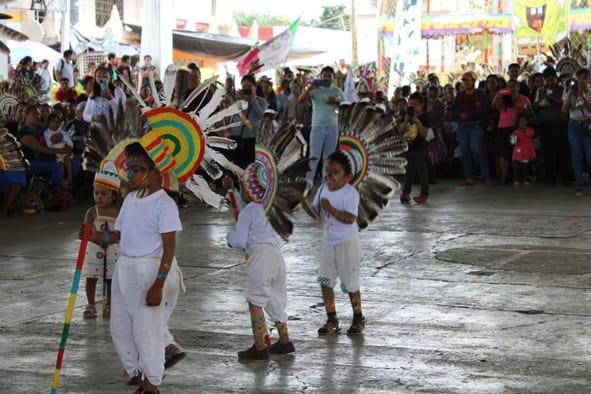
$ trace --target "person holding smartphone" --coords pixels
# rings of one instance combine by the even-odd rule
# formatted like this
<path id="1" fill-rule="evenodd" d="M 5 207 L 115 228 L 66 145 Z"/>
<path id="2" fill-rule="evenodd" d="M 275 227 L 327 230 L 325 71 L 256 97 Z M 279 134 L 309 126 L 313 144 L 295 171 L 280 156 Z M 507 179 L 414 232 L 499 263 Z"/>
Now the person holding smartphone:
<path id="1" fill-rule="evenodd" d="M 299 102 L 305 102 L 309 100 L 312 102 L 312 118 L 310 140 L 310 171 L 307 173 L 306 178 L 309 184 L 313 184 L 318 169 L 319 159 L 321 156 L 324 162 L 337 149 L 338 137 L 338 120 L 337 109 L 341 101 L 345 100 L 345 96 L 342 90 L 332 85 L 336 74 L 331 66 L 327 66 L 322 69 L 320 74 L 321 78 L 314 80 L 308 85 L 299 98 Z"/>
<path id="2" fill-rule="evenodd" d="M 582 187 L 584 183 L 583 174 L 583 160 L 586 159 L 589 166 L 591 167 L 591 87 L 589 83 L 590 75 L 589 69 L 581 68 L 576 73 L 576 80 L 571 81 L 568 88 L 563 97 L 563 104 L 562 108 L 563 112 L 569 114 L 569 119 L 568 133 L 571 152 L 571 158 L 573 170 L 575 174 L 576 186 L 575 194 L 580 197 L 583 193 Z"/>
<path id="3" fill-rule="evenodd" d="M 256 141 L 256 136 L 261 127 L 264 114 L 268 107 L 267 101 L 263 98 L 256 96 L 256 80 L 253 75 L 247 74 L 242 77 L 241 82 L 241 89 L 236 92 L 236 100 L 243 100 L 247 102 L 247 109 L 235 117 L 233 122 L 242 121 L 241 125 L 232 129 L 232 134 L 231 138 L 237 142 L 238 146 L 230 154 L 234 163 L 243 168 L 254 161 Z"/>
<path id="4" fill-rule="evenodd" d="M 110 123 L 116 119 L 119 107 L 124 108 L 126 96 L 123 90 L 113 85 L 111 79 L 111 75 L 107 67 L 101 66 L 95 70 L 94 86 L 92 93 L 86 104 L 83 115 L 84 120 L 90 124 L 98 127 L 102 122 L 107 128 L 107 130 L 112 130 L 113 124 Z"/>

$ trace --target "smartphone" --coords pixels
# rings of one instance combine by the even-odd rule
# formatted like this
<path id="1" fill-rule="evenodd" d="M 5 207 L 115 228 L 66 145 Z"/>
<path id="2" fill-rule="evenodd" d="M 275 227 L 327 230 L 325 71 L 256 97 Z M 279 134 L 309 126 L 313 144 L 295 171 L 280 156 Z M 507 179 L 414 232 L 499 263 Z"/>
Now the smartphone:
<path id="1" fill-rule="evenodd" d="M 414 110 L 414 107 L 410 106 L 408 107 L 407 108 L 407 112 L 408 120 L 413 119 L 415 114 Z"/>
<path id="2" fill-rule="evenodd" d="M 252 94 L 252 90 L 249 88 L 245 88 L 247 89 L 241 89 L 239 92 L 240 95 L 246 96 L 250 96 Z"/>
<path id="3" fill-rule="evenodd" d="M 325 87 L 327 88 L 331 86 L 331 82 L 327 80 L 321 79 L 317 79 L 313 81 L 314 86 L 317 87 Z"/>
<path id="4" fill-rule="evenodd" d="M 108 85 L 108 81 L 104 79 L 99 81 L 101 82 L 100 83 L 101 91 L 107 91 L 109 89 Z"/>

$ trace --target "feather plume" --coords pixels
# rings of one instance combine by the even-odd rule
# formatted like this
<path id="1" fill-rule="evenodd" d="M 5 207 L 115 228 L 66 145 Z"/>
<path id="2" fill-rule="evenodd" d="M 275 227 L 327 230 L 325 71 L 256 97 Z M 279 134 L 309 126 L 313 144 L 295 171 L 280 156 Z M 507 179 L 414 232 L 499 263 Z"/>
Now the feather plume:
<path id="1" fill-rule="evenodd" d="M 217 87 L 214 92 L 212 96 L 208 103 L 207 103 L 198 111 L 193 112 L 197 115 L 198 122 L 203 123 L 205 119 L 209 118 L 214 111 L 219 107 L 222 101 L 225 94 L 225 89 Z"/>
<path id="2" fill-rule="evenodd" d="M 163 103 L 168 106 L 172 105 L 172 98 L 174 90 L 176 78 L 177 70 L 176 66 L 171 64 L 166 68 L 164 76 L 162 80 L 164 86 L 163 91 Z M 154 95 L 158 92 L 153 92 Z"/>
<path id="3" fill-rule="evenodd" d="M 209 89 L 212 84 L 214 84 L 217 77 L 215 74 L 214 76 L 210 78 L 205 81 L 191 92 L 189 95 L 183 102 L 180 106 L 180 108 L 185 109 L 190 105 L 191 105 L 194 100 L 203 92 L 207 89 Z M 198 105 L 198 109 L 200 107 L 201 103 Z"/>
<path id="4" fill-rule="evenodd" d="M 5 25 L 0 25 L 0 36 L 7 39 L 17 41 L 25 41 L 30 40 L 28 36 L 24 34 Z"/>
<path id="5" fill-rule="evenodd" d="M 160 95 L 156 87 L 154 75 L 153 73 L 149 73 L 149 79 L 148 77 L 150 87 L 152 94 L 153 99 L 154 97 L 155 103 L 155 107 L 161 107 L 162 105 L 160 98 Z"/>
<path id="6" fill-rule="evenodd" d="M 226 199 L 222 196 L 216 193 L 211 190 L 208 184 L 201 176 L 197 175 L 193 175 L 185 185 L 196 197 L 200 199 L 205 203 L 221 211 L 228 211 L 229 208 Z"/>
<path id="7" fill-rule="evenodd" d="M 2 53 L 8 55 L 10 54 L 10 50 L 8 46 L 2 41 L 0 41 L 0 53 Z"/>
<path id="8" fill-rule="evenodd" d="M 247 103 L 243 100 L 238 100 L 229 107 L 225 109 L 219 111 L 215 113 L 207 119 L 203 121 L 204 128 L 208 128 L 212 125 L 222 120 L 227 117 L 235 115 L 247 108 Z M 196 120 L 199 121 L 198 117 Z"/>
<path id="9" fill-rule="evenodd" d="M 230 150 L 236 149 L 237 145 L 236 141 L 232 139 L 223 137 L 207 135 L 206 138 L 206 142 L 209 147 L 221 149 Z"/>

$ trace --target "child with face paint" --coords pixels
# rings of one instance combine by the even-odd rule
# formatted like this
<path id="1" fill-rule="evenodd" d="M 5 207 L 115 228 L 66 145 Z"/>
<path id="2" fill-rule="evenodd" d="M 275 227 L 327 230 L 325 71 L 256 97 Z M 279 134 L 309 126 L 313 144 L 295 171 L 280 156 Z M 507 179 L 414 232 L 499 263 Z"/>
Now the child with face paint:
<path id="1" fill-rule="evenodd" d="M 173 199 L 168 196 L 161 186 L 161 162 L 155 162 L 140 143 L 132 143 L 125 148 L 128 180 L 132 190 L 126 197 L 114 226 L 115 231 L 109 234 L 114 239 L 120 239 L 120 256 L 114 270 L 112 289 L 112 304 L 110 328 L 113 341 L 121 362 L 132 383 L 138 381 L 140 386 L 137 391 L 145 394 L 158 393 L 158 387 L 162 381 L 165 365 L 166 324 L 169 314 L 165 306 L 172 288 L 176 288 L 183 279 L 176 261 L 175 252 L 176 232 L 182 230 L 178 209 Z"/>
<path id="2" fill-rule="evenodd" d="M 264 360 L 269 359 L 269 354 L 285 354 L 296 352 L 293 343 L 289 340 L 286 308 L 287 302 L 285 264 L 276 236 L 268 220 L 262 202 L 266 187 L 266 182 L 260 178 L 260 163 L 254 162 L 247 167 L 242 182 L 242 202 L 237 202 L 241 207 L 238 216 L 235 230 L 228 232 L 227 241 L 229 246 L 246 252 L 248 256 L 246 268 L 247 274 L 247 287 L 244 295 L 249 305 L 254 341 L 253 346 L 244 351 L 238 352 L 239 360 Z M 265 311 L 279 332 L 279 340 L 271 345 L 264 312 Z M 227 176 L 224 180 L 224 187 L 229 190 L 233 189 L 233 181 Z"/>
<path id="3" fill-rule="evenodd" d="M 86 212 L 82 229 L 87 224 L 91 224 L 94 229 L 92 238 L 88 245 L 84 265 L 84 272 L 86 280 L 86 293 L 88 304 L 83 314 L 83 318 L 95 318 L 97 314 L 95 296 L 98 277 L 106 281 L 106 294 L 107 298 L 106 307 L 102 312 L 105 318 L 110 317 L 111 295 L 111 280 L 114 266 L 119 254 L 119 249 L 117 240 L 109 238 L 110 231 L 114 231 L 114 224 L 119 212 L 117 201 L 119 194 L 120 180 L 117 174 L 117 170 L 113 163 L 104 160 L 95 176 L 93 193 L 95 205 Z"/>
<path id="4" fill-rule="evenodd" d="M 334 289 L 337 278 L 340 278 L 342 291 L 348 293 L 353 311 L 353 322 L 346 334 L 360 334 L 364 331 L 365 319 L 362 313 L 360 289 L 360 243 L 358 233 L 357 217 L 360 198 L 356 189 L 348 183 L 352 180 L 351 164 L 347 156 L 343 152 L 337 151 L 329 156 L 325 165 L 324 176 L 325 181 L 320 187 L 313 201 L 312 206 L 303 201 L 302 206 L 311 216 L 320 219 L 324 226 L 324 241 L 321 253 L 318 280 L 320 284 L 324 303 L 327 314 L 327 322 L 318 331 L 319 335 L 337 334 L 340 330 L 335 306 Z"/>

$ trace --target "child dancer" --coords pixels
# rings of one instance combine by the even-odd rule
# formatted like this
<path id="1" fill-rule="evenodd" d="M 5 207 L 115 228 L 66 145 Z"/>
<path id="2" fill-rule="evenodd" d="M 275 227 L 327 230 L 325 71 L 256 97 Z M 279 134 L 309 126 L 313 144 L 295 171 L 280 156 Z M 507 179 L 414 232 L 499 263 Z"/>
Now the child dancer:
<path id="1" fill-rule="evenodd" d="M 133 191 L 126 196 L 115 224 L 116 233 L 109 233 L 112 239 L 120 238 L 120 256 L 113 273 L 112 296 L 111 336 L 126 373 L 133 379 L 139 377 L 140 386 L 136 392 L 147 394 L 157 393 L 163 376 L 165 360 L 165 330 L 167 315 L 164 303 L 170 290 L 169 285 L 179 285 L 180 273 L 175 257 L 176 232 L 182 230 L 178 209 L 173 199 L 168 196 L 161 186 L 161 171 L 171 170 L 172 159 L 162 141 L 155 145 L 150 145 L 154 160 L 140 143 L 132 143 L 125 148 L 127 173 Z"/>
<path id="2" fill-rule="evenodd" d="M 513 184 L 514 188 L 518 188 L 527 182 L 528 169 L 531 161 L 535 160 L 536 156 L 535 146 L 533 140 L 535 133 L 534 129 L 530 125 L 529 117 L 523 113 L 518 116 L 518 129 L 513 132 L 511 139 L 514 146 L 512 156 L 513 164 L 514 180 Z"/>
<path id="3" fill-rule="evenodd" d="M 44 137 L 45 143 L 48 148 L 52 148 L 61 149 L 67 146 L 73 149 L 73 142 L 67 133 L 60 129 L 62 122 L 61 117 L 53 113 L 48 116 L 47 128 L 44 132 Z M 57 162 L 63 162 L 66 177 L 64 182 L 67 185 L 71 184 L 72 178 L 71 154 L 59 154 L 55 157 Z"/>
<path id="4" fill-rule="evenodd" d="M 88 244 L 84 266 L 84 272 L 86 279 L 86 293 L 88 304 L 83 314 L 83 318 L 94 318 L 98 315 L 95 300 L 96 286 L 99 277 L 106 281 L 107 305 L 103 312 L 103 317 L 110 318 L 111 292 L 111 279 L 114 266 L 119 254 L 119 248 L 117 242 L 108 238 L 109 232 L 114 230 L 114 224 L 119 212 L 116 202 L 120 186 L 120 182 L 115 165 L 108 161 L 104 161 L 95 176 L 93 197 L 96 205 L 87 211 L 83 226 L 90 223 L 94 228 L 93 237 Z"/>
<path id="5" fill-rule="evenodd" d="M 318 331 L 319 335 L 337 334 L 340 330 L 339 322 L 337 317 L 334 296 L 334 288 L 337 278 L 340 278 L 342 291 L 348 292 L 353 311 L 353 322 L 346 334 L 361 334 L 365 327 L 365 319 L 362 313 L 359 278 L 360 274 L 360 243 L 358 233 L 357 216 L 360 197 L 356 189 L 348 183 L 352 180 L 351 162 L 342 151 L 336 151 L 328 157 L 325 167 L 325 182 L 321 185 L 311 207 L 304 200 L 302 206 L 312 217 L 321 218 L 324 225 L 324 242 L 321 252 L 318 280 L 321 286 L 322 294 L 327 316 L 327 321 Z"/>
<path id="6" fill-rule="evenodd" d="M 242 250 L 248 254 L 247 268 L 247 287 L 245 293 L 245 297 L 249 305 L 254 341 L 254 345 L 248 349 L 238 353 L 239 360 L 264 360 L 269 358 L 269 353 L 276 354 L 287 354 L 295 351 L 293 343 L 289 341 L 286 307 L 287 303 L 285 265 L 276 236 L 268 220 L 261 200 L 265 193 L 266 183 L 259 178 L 258 163 L 254 162 L 246 168 L 242 184 L 243 197 L 245 206 L 240 210 L 236 224 L 236 229 L 228 233 L 227 240 L 230 247 Z M 277 328 L 280 338 L 271 347 L 263 309 Z M 224 180 L 224 186 L 229 190 L 233 188 L 232 180 L 227 176 Z"/>

